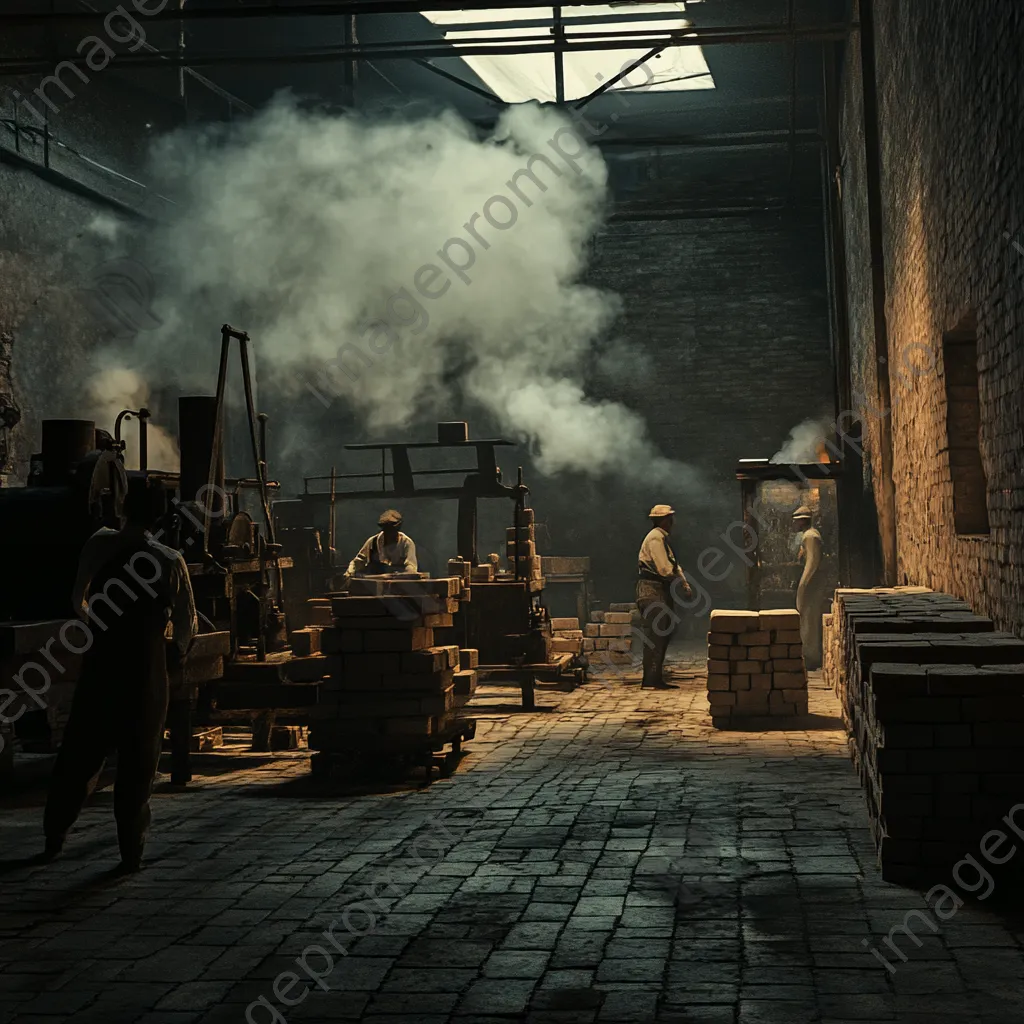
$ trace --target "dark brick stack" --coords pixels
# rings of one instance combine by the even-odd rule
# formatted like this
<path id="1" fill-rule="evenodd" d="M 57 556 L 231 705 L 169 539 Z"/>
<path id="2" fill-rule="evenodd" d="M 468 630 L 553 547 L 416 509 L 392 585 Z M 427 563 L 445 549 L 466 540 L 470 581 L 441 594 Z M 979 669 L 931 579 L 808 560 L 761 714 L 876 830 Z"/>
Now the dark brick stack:
<path id="1" fill-rule="evenodd" d="M 310 731 L 310 749 L 326 751 L 400 745 L 411 738 L 434 736 L 444 731 L 455 717 L 457 684 L 463 692 L 471 692 L 476 673 L 468 666 L 465 672 L 474 679 L 462 678 L 458 646 L 434 646 L 434 630 L 450 627 L 461 597 L 468 596 L 459 577 L 402 581 L 358 581 L 359 589 L 377 592 L 332 599 L 333 625 L 320 630 L 316 642 L 326 663 L 316 721 Z M 467 667 L 473 656 L 466 651 Z"/>
<path id="2" fill-rule="evenodd" d="M 879 590 L 838 590 L 826 626 L 826 677 L 840 695 L 853 758 L 866 793 L 871 824 L 883 877 L 894 882 L 946 875 L 1024 796 L 1024 641 L 994 629 L 990 619 L 973 614 L 963 601 L 922 588 L 890 588 Z"/>

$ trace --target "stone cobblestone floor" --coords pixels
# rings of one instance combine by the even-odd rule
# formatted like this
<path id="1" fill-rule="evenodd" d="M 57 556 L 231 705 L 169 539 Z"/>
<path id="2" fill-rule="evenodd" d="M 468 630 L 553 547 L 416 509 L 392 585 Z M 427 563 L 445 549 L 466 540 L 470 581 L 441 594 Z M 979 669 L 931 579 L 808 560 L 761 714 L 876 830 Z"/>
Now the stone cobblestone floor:
<path id="1" fill-rule="evenodd" d="M 920 948 L 900 936 L 909 959 L 891 973 L 868 952 L 913 910 L 927 909 L 922 893 L 883 883 L 877 873 L 861 795 L 831 694 L 812 676 L 813 730 L 763 733 L 713 731 L 697 661 L 676 655 L 671 668 L 680 689 L 653 693 L 618 681 L 540 697 L 552 710 L 484 717 L 456 774 L 425 789 L 406 786 L 356 792 L 311 780 L 306 755 L 204 755 L 196 760 L 203 774 L 187 793 L 159 786 L 145 870 L 132 878 L 114 878 L 108 870 L 117 860 L 109 789 L 97 794 L 59 862 L 19 868 L 10 860 L 39 850 L 39 799 L 8 800 L 0 813 L 0 843 L 7 866 L 0 878 L 0 1023 L 193 1024 L 335 1021 L 572 1024 L 635 1022 L 710 1024 L 903 1021 L 924 1024 L 1024 1024 L 1024 923 L 996 899 L 965 905 L 935 933 L 917 923 Z"/>

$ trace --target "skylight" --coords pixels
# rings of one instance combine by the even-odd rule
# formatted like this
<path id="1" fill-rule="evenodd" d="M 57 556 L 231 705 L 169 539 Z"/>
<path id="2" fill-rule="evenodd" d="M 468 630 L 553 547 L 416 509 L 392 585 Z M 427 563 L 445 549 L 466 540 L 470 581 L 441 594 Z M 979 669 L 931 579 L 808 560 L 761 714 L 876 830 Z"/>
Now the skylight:
<path id="1" fill-rule="evenodd" d="M 553 22 L 553 7 L 458 11 L 422 11 L 424 17 L 444 29 L 445 39 L 458 49 L 462 40 L 487 38 L 501 44 L 528 37 L 550 40 Z M 466 55 L 461 59 L 503 102 L 514 103 L 536 100 L 551 102 L 556 101 L 555 60 L 551 53 L 530 53 L 524 54 Z M 643 32 L 648 39 L 687 28 L 684 2 L 670 4 L 617 3 L 612 5 L 563 7 L 561 12 L 567 40 L 584 33 Z M 607 91 L 613 93 L 662 92 L 716 88 L 700 46 L 670 46 Z M 564 53 L 564 98 L 568 101 L 586 97 L 630 64 L 641 59 L 651 47 L 623 48 Z M 480 27 L 486 23 L 503 23 L 501 28 Z"/>

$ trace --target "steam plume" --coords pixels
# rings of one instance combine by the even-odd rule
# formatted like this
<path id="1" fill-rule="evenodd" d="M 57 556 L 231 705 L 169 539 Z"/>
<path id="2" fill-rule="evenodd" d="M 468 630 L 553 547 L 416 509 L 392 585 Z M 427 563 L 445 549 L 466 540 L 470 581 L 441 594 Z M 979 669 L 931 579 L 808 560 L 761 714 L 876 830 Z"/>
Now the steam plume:
<path id="1" fill-rule="evenodd" d="M 830 424 L 826 419 L 807 419 L 791 429 L 788 439 L 779 451 L 771 457 L 770 462 L 778 464 L 804 464 L 816 461 L 820 449 L 828 435 Z"/>
<path id="2" fill-rule="evenodd" d="M 227 128 L 182 131 L 161 142 L 153 165 L 169 179 L 155 184 L 176 197 L 173 218 L 144 241 L 160 294 L 155 306 L 161 328 L 140 333 L 122 358 L 132 366 L 187 388 L 209 389 L 216 358 L 217 328 L 226 318 L 249 331 L 260 357 L 263 387 L 290 387 L 297 404 L 339 398 L 375 433 L 443 415 L 462 401 L 476 403 L 517 440 L 529 444 L 542 471 L 615 472 L 683 488 L 693 483 L 693 471 L 658 455 L 641 417 L 620 404 L 588 399 L 583 386 L 593 365 L 608 373 L 609 351 L 622 375 L 639 370 L 621 350 L 602 350 L 602 339 L 619 311 L 618 297 L 580 283 L 586 243 L 600 224 L 606 204 L 606 168 L 601 157 L 563 115 L 534 105 L 511 108 L 488 139 L 451 113 L 419 121 L 369 122 L 306 112 L 280 101 L 250 121 Z"/>
<path id="3" fill-rule="evenodd" d="M 89 383 L 89 403 L 88 415 L 104 428 L 112 430 L 117 416 L 123 409 L 138 410 L 150 404 L 150 393 L 147 384 L 137 372 L 123 367 L 113 366 L 96 373 Z M 157 424 L 150 422 L 148 429 L 148 468 L 174 472 L 179 469 L 180 457 L 175 439 Z M 125 464 L 128 469 L 139 469 L 139 452 L 135 434 L 131 434 L 125 453 Z M 133 416 L 130 429 L 137 430 Z"/>

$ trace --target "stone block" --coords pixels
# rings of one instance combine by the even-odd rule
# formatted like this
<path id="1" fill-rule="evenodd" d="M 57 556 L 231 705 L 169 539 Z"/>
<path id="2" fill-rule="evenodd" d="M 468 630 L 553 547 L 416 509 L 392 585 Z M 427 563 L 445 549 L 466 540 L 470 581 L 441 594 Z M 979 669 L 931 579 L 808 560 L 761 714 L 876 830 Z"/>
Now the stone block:
<path id="1" fill-rule="evenodd" d="M 773 687 L 776 689 L 806 689 L 806 678 L 803 673 L 793 672 L 776 672 L 773 676 Z"/>
<path id="2" fill-rule="evenodd" d="M 725 706 L 734 706 L 737 702 L 737 694 L 729 691 L 709 691 L 708 696 L 709 703 L 713 708 Z"/>
<path id="3" fill-rule="evenodd" d="M 417 651 L 432 647 L 434 642 L 433 630 L 424 628 L 416 628 L 404 630 L 368 630 L 362 633 L 364 650 L 368 652 L 383 651 L 394 651 L 398 652 Z"/>
<path id="4" fill-rule="evenodd" d="M 756 631 L 759 627 L 759 618 L 757 612 L 734 610 L 712 610 L 710 617 L 710 630 L 714 632 L 743 633 Z"/>
<path id="5" fill-rule="evenodd" d="M 761 630 L 781 630 L 790 631 L 794 630 L 799 634 L 800 624 L 800 616 L 798 611 L 794 609 L 781 609 L 763 610 L 758 613 L 759 625 Z"/>
<path id="6" fill-rule="evenodd" d="M 777 643 L 794 644 L 802 644 L 802 638 L 798 628 L 793 630 L 783 630 L 773 631 L 773 641 Z"/>
<path id="7" fill-rule="evenodd" d="M 737 639 L 740 644 L 748 646 L 758 646 L 769 645 L 771 641 L 771 632 L 768 630 L 758 630 L 739 635 Z"/>
<path id="8" fill-rule="evenodd" d="M 709 675 L 714 674 L 721 674 L 728 675 L 731 671 L 730 667 L 731 663 L 727 660 L 709 659 L 707 665 L 707 671 Z"/>
<path id="9" fill-rule="evenodd" d="M 740 661 L 735 663 L 734 673 L 750 675 L 761 674 L 763 671 L 763 663 L 759 661 Z"/>
<path id="10" fill-rule="evenodd" d="M 731 687 L 731 677 L 726 674 L 709 674 L 707 678 L 707 687 L 709 691 L 729 691 Z"/>
<path id="11" fill-rule="evenodd" d="M 742 691 L 750 689 L 752 676 L 744 674 L 735 674 L 730 677 L 730 688 L 734 691 Z"/>
<path id="12" fill-rule="evenodd" d="M 801 658 L 792 659 L 787 658 L 785 659 L 778 659 L 773 662 L 774 671 L 777 673 L 782 672 L 786 673 L 795 672 L 802 672 L 804 669 L 804 664 Z"/>
<path id="13" fill-rule="evenodd" d="M 461 670 L 466 670 L 475 669 L 479 663 L 479 651 L 476 649 L 460 649 L 459 654 L 459 666 Z"/>
<path id="14" fill-rule="evenodd" d="M 616 637 L 629 636 L 631 633 L 631 626 L 627 623 L 623 624 L 617 623 L 601 623 L 599 636 L 604 637 Z"/>
<path id="15" fill-rule="evenodd" d="M 290 645 L 296 656 L 310 656 L 320 653 L 320 636 L 321 630 L 317 628 L 308 627 L 292 631 L 289 637 Z"/>
<path id="16" fill-rule="evenodd" d="M 553 630 L 580 630 L 579 619 L 575 617 L 552 617 L 550 621 Z"/>
<path id="17" fill-rule="evenodd" d="M 770 648 L 767 644 L 762 646 L 753 646 L 747 648 L 747 659 L 751 661 L 765 662 L 770 659 Z"/>
<path id="18" fill-rule="evenodd" d="M 605 623 L 629 624 L 632 619 L 632 612 L 627 612 L 606 611 L 604 619 Z"/>
<path id="19" fill-rule="evenodd" d="M 724 661 L 728 661 L 730 654 L 730 648 L 722 645 L 708 645 L 708 660 Z"/>

